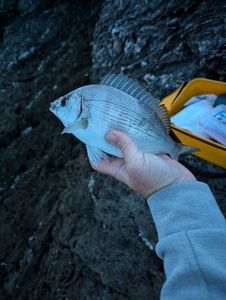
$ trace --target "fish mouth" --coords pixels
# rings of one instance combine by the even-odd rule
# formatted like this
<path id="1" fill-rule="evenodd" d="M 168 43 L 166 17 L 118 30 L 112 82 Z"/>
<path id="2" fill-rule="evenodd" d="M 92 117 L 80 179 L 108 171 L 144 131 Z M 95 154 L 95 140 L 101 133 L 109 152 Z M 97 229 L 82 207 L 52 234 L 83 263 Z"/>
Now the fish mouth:
<path id="1" fill-rule="evenodd" d="M 55 103 L 53 102 L 51 102 L 50 105 L 49 109 L 51 112 L 55 112 L 57 107 Z"/>
<path id="2" fill-rule="evenodd" d="M 57 116 L 57 107 L 52 101 L 49 108 L 49 110 L 50 112 Z"/>

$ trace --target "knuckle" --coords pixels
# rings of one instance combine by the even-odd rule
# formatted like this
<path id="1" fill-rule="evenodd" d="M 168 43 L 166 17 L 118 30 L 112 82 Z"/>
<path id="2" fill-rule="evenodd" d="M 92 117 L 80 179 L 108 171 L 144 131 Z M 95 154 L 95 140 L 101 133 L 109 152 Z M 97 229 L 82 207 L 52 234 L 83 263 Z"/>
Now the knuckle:
<path id="1" fill-rule="evenodd" d="M 142 162 L 145 160 L 145 156 L 144 152 L 143 152 L 139 150 L 137 150 L 137 156 L 139 161 Z"/>
<path id="2" fill-rule="evenodd" d="M 121 166 L 114 172 L 113 176 L 119 181 L 122 181 L 122 174 L 123 166 Z"/>
<path id="3" fill-rule="evenodd" d="M 113 176 L 119 181 L 121 181 L 121 178 L 119 170 L 117 170 L 114 174 Z"/>
<path id="4" fill-rule="evenodd" d="M 135 164 L 133 163 L 129 164 L 128 163 L 127 170 L 128 168 L 128 173 L 131 174 L 135 174 L 137 172 L 137 168 Z"/>
<path id="5" fill-rule="evenodd" d="M 123 142 L 122 144 L 121 142 L 121 147 L 120 148 L 125 152 L 128 148 L 129 144 L 127 142 Z"/>

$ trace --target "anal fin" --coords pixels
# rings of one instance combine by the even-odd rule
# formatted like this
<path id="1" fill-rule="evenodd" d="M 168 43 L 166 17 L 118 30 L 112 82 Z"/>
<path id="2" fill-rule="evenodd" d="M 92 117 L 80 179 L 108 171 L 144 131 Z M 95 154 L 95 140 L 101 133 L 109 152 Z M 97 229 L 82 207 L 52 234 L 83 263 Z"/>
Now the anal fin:
<path id="1" fill-rule="evenodd" d="M 109 159 L 107 155 L 107 154 L 95 147 L 94 146 L 86 145 L 87 151 L 88 156 L 90 163 L 96 166 L 100 163 L 101 160 L 109 161 Z"/>

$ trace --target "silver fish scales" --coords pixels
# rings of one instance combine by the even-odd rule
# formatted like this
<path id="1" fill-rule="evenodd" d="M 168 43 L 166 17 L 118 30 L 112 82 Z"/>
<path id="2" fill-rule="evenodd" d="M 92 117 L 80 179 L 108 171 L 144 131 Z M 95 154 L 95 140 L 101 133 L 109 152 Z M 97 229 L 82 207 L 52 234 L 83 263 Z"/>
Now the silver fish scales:
<path id="1" fill-rule="evenodd" d="M 177 159 L 178 155 L 185 152 L 191 151 L 191 148 L 177 143 L 169 136 L 170 124 L 169 117 L 164 106 L 160 105 L 158 100 L 152 97 L 149 92 L 135 81 L 122 74 L 117 75 L 113 74 L 109 74 L 103 78 L 100 84 L 89 85 L 81 87 L 64 96 L 63 96 L 51 103 L 50 110 L 61 120 L 65 127 L 62 133 L 71 133 L 86 144 L 88 156 L 92 164 L 97 165 L 103 159 L 108 159 L 107 153 L 118 157 L 123 157 L 121 150 L 112 145 L 105 140 L 106 133 L 113 129 L 118 129 L 128 133 L 133 139 L 136 144 L 142 151 L 159 155 L 164 154 L 168 154 L 173 158 Z"/>

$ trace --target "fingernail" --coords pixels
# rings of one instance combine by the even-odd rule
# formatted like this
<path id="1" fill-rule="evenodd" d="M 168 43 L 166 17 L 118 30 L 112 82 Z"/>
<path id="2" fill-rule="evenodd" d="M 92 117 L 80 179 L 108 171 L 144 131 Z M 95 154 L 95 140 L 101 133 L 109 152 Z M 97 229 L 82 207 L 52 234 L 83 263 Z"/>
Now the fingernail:
<path id="1" fill-rule="evenodd" d="M 115 134 L 112 133 L 108 133 L 110 134 L 107 134 L 106 139 L 107 141 L 113 144 L 115 144 L 117 140 L 117 138 Z"/>

